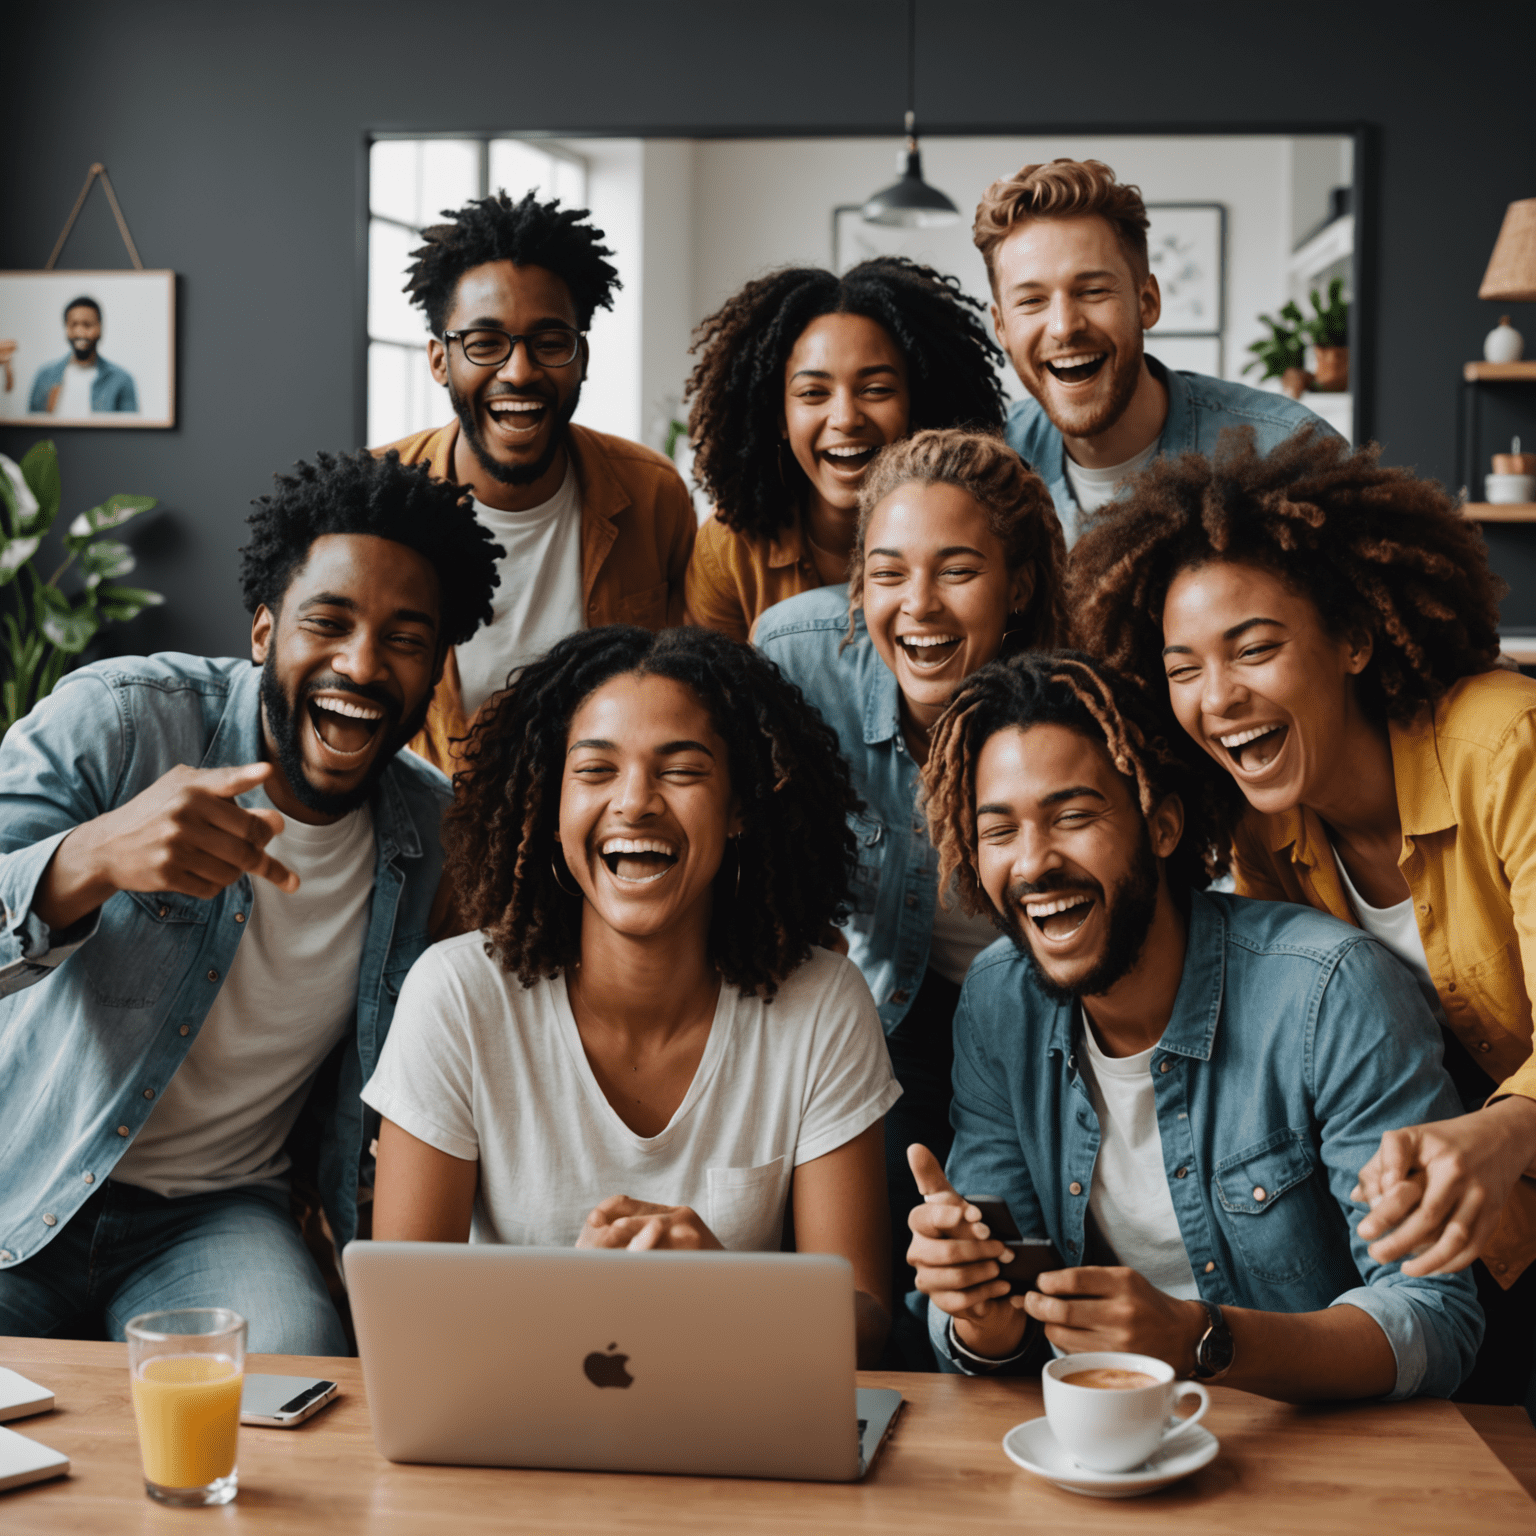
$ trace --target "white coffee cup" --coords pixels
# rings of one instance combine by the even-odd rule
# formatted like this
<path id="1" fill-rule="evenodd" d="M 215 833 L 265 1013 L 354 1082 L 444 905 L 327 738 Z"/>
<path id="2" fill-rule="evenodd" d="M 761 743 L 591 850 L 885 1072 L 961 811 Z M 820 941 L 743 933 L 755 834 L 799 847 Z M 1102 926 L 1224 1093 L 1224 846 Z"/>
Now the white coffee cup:
<path id="1" fill-rule="evenodd" d="M 1528 474 L 1498 474 L 1490 473 L 1485 476 L 1485 495 L 1490 504 L 1511 504 L 1528 503 L 1536 499 L 1536 477 Z"/>
<path id="2" fill-rule="evenodd" d="M 1042 1369 L 1045 1411 L 1057 1443 L 1083 1468 L 1110 1473 L 1129 1471 L 1147 1461 L 1164 1442 L 1184 1432 L 1204 1416 L 1209 1406 L 1209 1393 L 1197 1382 L 1176 1380 L 1173 1367 L 1155 1357 L 1123 1352 L 1087 1352 L 1055 1358 Z M 1140 1373 L 1153 1379 L 1140 1387 L 1080 1386 L 1064 1378 L 1096 1370 Z M 1193 1416 L 1169 1424 L 1176 1403 L 1192 1395 L 1200 1404 Z"/>

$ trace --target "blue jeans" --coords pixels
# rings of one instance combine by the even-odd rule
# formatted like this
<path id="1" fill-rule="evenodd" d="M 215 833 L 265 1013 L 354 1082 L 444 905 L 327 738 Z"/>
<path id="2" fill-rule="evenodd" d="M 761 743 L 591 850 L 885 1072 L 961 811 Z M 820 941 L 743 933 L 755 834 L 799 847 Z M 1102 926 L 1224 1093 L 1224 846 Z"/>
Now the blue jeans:
<path id="1" fill-rule="evenodd" d="M 36 1337 L 67 1336 L 82 1324 L 102 1326 L 110 1339 L 123 1340 L 125 1323 L 140 1313 L 165 1309 L 214 1306 L 230 1307 L 248 1320 L 248 1349 L 254 1352 L 336 1356 L 349 1354 L 346 1337 L 317 1265 L 305 1246 L 283 1190 L 256 1186 L 170 1199 L 133 1186 L 107 1181 L 39 1253 L 0 1273 L 0 1334 Z"/>

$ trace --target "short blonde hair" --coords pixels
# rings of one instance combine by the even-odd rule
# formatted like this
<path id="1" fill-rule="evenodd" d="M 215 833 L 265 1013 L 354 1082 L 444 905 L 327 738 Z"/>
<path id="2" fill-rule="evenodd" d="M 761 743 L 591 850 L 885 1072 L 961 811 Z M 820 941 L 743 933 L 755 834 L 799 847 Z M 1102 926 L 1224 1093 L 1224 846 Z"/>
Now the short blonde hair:
<path id="1" fill-rule="evenodd" d="M 1029 219 L 1097 216 L 1109 221 L 1139 281 L 1149 272 L 1147 237 L 1149 222 L 1139 188 L 1118 182 L 1112 169 L 1100 161 L 1060 158 L 1049 163 L 1026 165 L 1012 176 L 996 180 L 983 195 L 973 223 L 973 242 L 983 257 L 994 293 L 997 289 L 994 262 L 997 249 L 1016 226 Z"/>
<path id="2" fill-rule="evenodd" d="M 1009 649 L 1055 647 L 1065 642 L 1067 627 L 1063 590 L 1067 555 L 1062 527 L 1046 485 L 997 434 L 957 428 L 922 430 L 881 450 L 867 471 L 859 492 L 859 521 L 848 573 L 850 636 L 855 612 L 862 606 L 864 560 L 867 534 L 875 507 L 903 484 L 950 484 L 972 498 L 986 512 L 988 531 L 1002 543 L 1009 573 L 1032 566 L 1033 588 L 1020 624 L 1009 632 Z"/>

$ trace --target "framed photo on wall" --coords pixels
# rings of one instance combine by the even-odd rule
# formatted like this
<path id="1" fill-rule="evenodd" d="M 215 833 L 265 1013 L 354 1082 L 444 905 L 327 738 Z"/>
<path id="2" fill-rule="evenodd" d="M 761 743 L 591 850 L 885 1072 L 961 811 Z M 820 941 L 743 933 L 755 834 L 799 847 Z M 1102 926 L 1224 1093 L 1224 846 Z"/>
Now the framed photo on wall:
<path id="1" fill-rule="evenodd" d="M 175 273 L 167 270 L 118 270 L 99 271 L 53 270 L 0 272 L 0 422 L 54 426 L 167 428 L 175 425 Z"/>
<path id="2" fill-rule="evenodd" d="M 1216 203 L 1167 203 L 1147 205 L 1149 265 L 1158 282 L 1162 299 L 1161 319 L 1148 336 L 1217 336 L 1225 329 L 1225 205 Z"/>

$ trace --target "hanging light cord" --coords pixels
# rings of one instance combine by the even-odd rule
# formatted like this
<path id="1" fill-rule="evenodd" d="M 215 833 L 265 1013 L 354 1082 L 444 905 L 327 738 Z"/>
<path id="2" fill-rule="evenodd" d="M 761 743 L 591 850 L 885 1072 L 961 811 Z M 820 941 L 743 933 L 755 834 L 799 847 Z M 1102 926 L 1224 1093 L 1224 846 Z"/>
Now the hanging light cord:
<path id="1" fill-rule="evenodd" d="M 904 119 L 909 151 L 913 146 L 911 141 L 915 138 L 916 12 L 916 0 L 908 0 L 907 59 L 907 111 Z"/>

